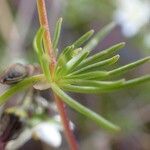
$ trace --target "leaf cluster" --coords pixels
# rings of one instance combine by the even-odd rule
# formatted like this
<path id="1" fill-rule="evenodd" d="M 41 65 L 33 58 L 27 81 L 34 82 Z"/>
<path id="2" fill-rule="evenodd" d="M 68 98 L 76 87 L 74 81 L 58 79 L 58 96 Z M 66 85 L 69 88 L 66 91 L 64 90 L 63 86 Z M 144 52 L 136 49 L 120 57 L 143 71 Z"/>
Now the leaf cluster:
<path id="1" fill-rule="evenodd" d="M 116 77 L 119 77 L 123 75 L 127 72 L 149 61 L 150 57 L 143 58 L 134 62 L 112 70 L 108 70 L 108 66 L 116 64 L 120 56 L 116 52 L 124 47 L 125 43 L 123 42 L 114 45 L 91 56 L 90 53 L 97 45 L 98 43 L 102 41 L 107 34 L 114 28 L 115 24 L 111 23 L 106 26 L 94 35 L 94 31 L 90 30 L 75 41 L 70 45 L 64 48 L 58 56 L 58 44 L 61 31 L 62 21 L 61 17 L 56 24 L 53 40 L 53 49 L 57 58 L 57 62 L 54 69 L 54 72 L 51 72 L 49 68 L 51 61 L 43 45 L 43 36 L 45 31 L 44 27 L 40 27 L 34 39 L 34 47 L 38 57 L 39 62 L 43 72 L 43 74 L 38 75 L 29 77 L 11 87 L 0 96 L 0 105 L 7 101 L 7 99 L 17 92 L 24 89 L 29 87 L 37 82 L 45 80 L 50 86 L 51 90 L 55 93 L 67 104 L 72 108 L 90 119 L 95 122 L 101 127 L 111 131 L 118 131 L 121 129 L 98 114 L 89 109 L 78 102 L 69 96 L 66 92 L 86 93 L 97 94 L 104 92 L 109 92 L 117 90 L 128 87 L 131 87 L 144 82 L 150 81 L 150 75 L 146 75 L 139 77 L 133 79 L 127 80 L 123 78 L 116 80 Z"/>

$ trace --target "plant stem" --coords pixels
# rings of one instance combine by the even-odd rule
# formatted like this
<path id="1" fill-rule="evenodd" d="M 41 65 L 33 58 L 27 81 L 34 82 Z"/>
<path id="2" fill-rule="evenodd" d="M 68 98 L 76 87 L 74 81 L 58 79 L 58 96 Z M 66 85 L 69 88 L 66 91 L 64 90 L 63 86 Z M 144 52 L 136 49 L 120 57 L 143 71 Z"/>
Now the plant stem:
<path id="1" fill-rule="evenodd" d="M 48 22 L 46 9 L 45 0 L 37 0 L 37 4 L 38 12 L 39 15 L 40 25 L 46 28 L 46 30 L 44 36 L 44 46 L 46 50 L 46 53 L 50 56 L 51 60 L 50 70 L 52 75 L 53 75 L 55 66 L 56 64 L 56 60 L 52 47 L 51 37 L 50 34 Z M 65 104 L 64 103 L 58 96 L 54 94 L 55 101 L 60 115 L 61 117 L 62 123 L 64 128 L 64 132 L 69 145 L 71 150 L 77 150 L 77 143 L 73 134 L 70 128 L 69 121 L 65 108 Z"/>
<path id="2" fill-rule="evenodd" d="M 77 143 L 73 134 L 70 128 L 70 125 L 69 120 L 67 116 L 66 110 L 65 109 L 65 105 L 63 101 L 62 102 L 61 98 L 56 95 L 54 95 L 56 103 L 57 103 L 57 107 L 59 112 L 61 115 L 62 122 L 63 124 L 65 133 L 68 143 L 70 143 L 69 146 L 70 146 L 70 150 L 77 150 L 78 148 Z"/>
<path id="3" fill-rule="evenodd" d="M 49 29 L 49 25 L 48 22 L 46 9 L 45 0 L 37 0 L 37 5 L 39 17 L 40 25 L 44 27 L 46 31 L 45 31 L 44 35 L 44 39 L 43 40 L 45 49 L 47 54 L 50 56 L 51 60 L 51 64 L 50 69 L 52 73 L 56 62 L 54 53 L 52 47 L 51 37 Z"/>

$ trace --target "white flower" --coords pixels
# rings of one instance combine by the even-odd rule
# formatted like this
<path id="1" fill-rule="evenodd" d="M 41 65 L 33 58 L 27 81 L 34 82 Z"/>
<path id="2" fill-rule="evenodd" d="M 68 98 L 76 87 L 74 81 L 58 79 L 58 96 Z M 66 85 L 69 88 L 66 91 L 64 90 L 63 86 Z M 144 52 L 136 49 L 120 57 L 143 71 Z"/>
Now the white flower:
<path id="1" fill-rule="evenodd" d="M 19 138 L 15 139 L 16 140 L 10 141 L 7 145 L 7 146 L 6 150 L 13 150 L 17 149 L 23 145 L 25 143 L 32 138 L 36 140 L 39 140 L 43 142 L 52 147 L 58 148 L 61 145 L 62 141 L 61 131 L 63 131 L 63 129 L 60 116 L 59 115 L 55 115 L 52 119 L 52 120 L 47 121 L 39 123 L 34 124 L 34 126 L 30 129 L 26 129 L 20 134 Z M 70 123 L 70 128 L 73 130 L 75 126 L 74 125 L 70 120 L 69 125 Z M 35 119 L 34 122 L 36 122 Z"/>
<path id="2" fill-rule="evenodd" d="M 121 25 L 123 34 L 128 37 L 135 36 L 133 35 L 137 34 L 140 29 L 150 21 L 150 1 L 146 0 L 117 0 L 117 8 L 114 14 L 114 18 L 117 23 Z"/>
<path id="3" fill-rule="evenodd" d="M 62 141 L 62 139 L 60 131 L 62 131 L 62 129 L 61 125 L 55 122 L 43 122 L 41 123 L 40 123 L 35 126 L 31 129 L 26 129 L 22 132 L 18 138 L 9 142 L 8 143 L 6 147 L 6 150 L 15 150 L 19 148 L 29 140 L 32 138 L 36 139 L 34 140 L 39 140 L 47 144 L 48 145 L 56 148 L 60 146 Z"/>
<path id="4" fill-rule="evenodd" d="M 36 126 L 32 129 L 32 132 L 33 136 L 37 136 L 35 137 L 37 138 L 49 145 L 55 147 L 59 147 L 61 145 L 62 139 L 59 126 L 54 125 L 56 124 L 46 122 L 42 122 L 44 123 L 41 123 Z"/>

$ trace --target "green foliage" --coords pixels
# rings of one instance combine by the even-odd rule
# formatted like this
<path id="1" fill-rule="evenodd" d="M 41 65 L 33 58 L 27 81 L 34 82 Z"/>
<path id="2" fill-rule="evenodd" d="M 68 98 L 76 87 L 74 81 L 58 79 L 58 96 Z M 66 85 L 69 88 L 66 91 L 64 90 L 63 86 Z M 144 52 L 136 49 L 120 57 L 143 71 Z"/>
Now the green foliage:
<path id="1" fill-rule="evenodd" d="M 55 30 L 53 39 L 52 44 L 53 42 L 53 47 L 54 51 L 56 51 L 56 47 L 57 48 L 60 35 L 62 23 L 62 18 L 61 18 L 57 21 Z"/>
<path id="2" fill-rule="evenodd" d="M 93 35 L 94 31 L 95 30 L 91 30 L 89 31 L 82 36 L 76 41 L 72 44 L 76 47 L 79 47 L 85 42 Z"/>
<path id="3" fill-rule="evenodd" d="M 37 75 L 35 76 L 29 77 L 16 84 L 12 86 L 0 96 L 0 105 L 4 104 L 8 99 L 16 93 L 28 88 L 33 85 L 37 83 L 35 82 L 42 81 L 44 77 L 43 75 Z"/>
<path id="4" fill-rule="evenodd" d="M 54 75 L 52 75 L 49 69 L 49 66 L 51 62 L 49 56 L 47 56 L 43 47 L 43 35 L 45 30 L 42 26 L 38 31 L 34 40 L 34 47 L 38 57 L 43 73 L 42 75 L 34 76 L 28 78 L 22 81 L 11 87 L 4 93 L 0 97 L 0 105 L 7 101 L 7 99 L 17 92 L 26 88 L 34 84 L 39 81 L 45 80 L 49 83 L 52 90 L 54 92 L 67 104 L 72 108 L 79 112 L 98 124 L 102 128 L 113 131 L 119 131 L 120 129 L 119 127 L 111 123 L 96 113 L 82 105 L 72 98 L 66 93 L 64 91 L 74 92 L 81 93 L 94 93 L 109 92 L 123 88 L 137 85 L 138 84 L 150 81 L 150 75 L 147 75 L 126 81 L 125 79 L 113 80 L 113 77 L 123 74 L 130 70 L 135 68 L 140 65 L 150 60 L 150 57 L 148 57 L 118 68 L 108 71 L 107 68 L 110 65 L 112 65 L 118 61 L 120 55 L 114 55 L 115 52 L 124 47 L 125 43 L 119 43 L 107 49 L 97 53 L 92 56 L 89 56 L 90 51 L 94 49 L 99 42 L 113 29 L 115 23 L 111 23 L 98 32 L 96 35 L 91 38 L 93 34 L 93 30 L 87 32 L 71 45 L 64 48 L 58 57 L 56 67 L 55 65 Z M 61 30 L 62 19 L 59 19 L 56 25 L 53 41 L 53 49 L 56 50 L 57 48 Z M 88 39 L 89 41 L 82 49 L 81 47 Z M 109 80 L 112 79 L 112 81 Z"/>
<path id="5" fill-rule="evenodd" d="M 45 30 L 42 26 L 38 31 L 35 37 L 33 44 L 34 44 L 34 48 L 37 54 L 41 67 L 43 71 L 43 72 L 49 81 L 51 80 L 51 76 L 49 68 L 49 64 L 50 60 L 49 61 L 45 58 L 48 58 L 46 57 L 47 55 L 44 51 L 43 46 L 43 42 L 42 44 L 43 35 Z"/>

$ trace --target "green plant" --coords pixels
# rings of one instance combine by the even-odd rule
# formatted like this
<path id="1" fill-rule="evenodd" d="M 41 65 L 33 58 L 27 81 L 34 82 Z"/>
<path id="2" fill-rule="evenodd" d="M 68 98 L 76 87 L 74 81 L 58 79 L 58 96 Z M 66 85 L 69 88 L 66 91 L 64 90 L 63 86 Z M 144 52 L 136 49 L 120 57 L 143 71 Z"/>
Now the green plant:
<path id="1" fill-rule="evenodd" d="M 58 101 L 62 101 L 69 106 L 98 124 L 100 127 L 110 131 L 118 131 L 121 129 L 98 114 L 89 109 L 78 102 L 69 96 L 66 92 L 87 93 L 95 94 L 105 92 L 109 92 L 120 89 L 137 85 L 138 84 L 150 81 L 150 75 L 147 75 L 133 79 L 129 80 L 122 79 L 116 80 L 112 79 L 125 73 L 150 60 L 150 56 L 145 58 L 121 67 L 108 71 L 107 67 L 116 63 L 119 59 L 119 55 L 115 55 L 113 54 L 123 47 L 124 47 L 125 43 L 119 43 L 103 51 L 97 53 L 92 56 L 89 56 L 90 53 L 103 38 L 112 30 L 115 25 L 113 22 L 102 29 L 95 35 L 93 36 L 94 30 L 89 31 L 82 36 L 76 41 L 62 50 L 62 52 L 58 55 L 58 44 L 61 30 L 62 18 L 60 18 L 56 24 L 52 45 L 53 52 L 50 53 L 47 48 L 48 42 L 44 36 L 47 31 L 45 26 L 41 26 L 36 35 L 34 39 L 34 48 L 37 54 L 38 58 L 43 74 L 41 74 L 25 78 L 25 79 L 12 86 L 0 96 L 0 105 L 4 104 L 8 99 L 16 93 L 21 91 L 40 82 L 44 83 L 49 84 L 49 88 L 55 93 L 55 97 L 57 97 Z M 86 41 L 87 43 L 82 48 L 82 46 Z M 55 56 L 56 60 L 53 60 L 53 56 Z"/>
<path id="2" fill-rule="evenodd" d="M 150 56 L 119 68 L 110 71 L 106 71 L 108 65 L 113 65 L 118 59 L 120 55 L 116 55 L 110 58 L 107 58 L 111 55 L 116 51 L 123 47 L 125 43 L 120 43 L 113 46 L 107 49 L 92 56 L 88 57 L 90 52 L 97 44 L 107 33 L 113 26 L 111 23 L 99 32 L 82 48 L 79 47 L 92 36 L 93 30 L 89 31 L 71 45 L 66 47 L 61 53 L 58 57 L 57 63 L 55 70 L 53 77 L 49 69 L 50 59 L 43 48 L 42 39 L 43 41 L 43 35 L 45 30 L 42 26 L 37 33 L 34 40 L 34 46 L 42 69 L 44 74 L 42 74 L 26 78 L 22 81 L 11 87 L 5 92 L 0 96 L 0 103 L 1 105 L 8 100 L 8 98 L 12 96 L 17 92 L 23 90 L 36 83 L 44 80 L 50 84 L 50 88 L 67 104 L 72 108 L 94 121 L 101 127 L 112 131 L 116 131 L 120 130 L 120 128 L 106 120 L 102 117 L 94 112 L 83 106 L 76 101 L 63 91 L 68 91 L 80 93 L 95 93 L 108 92 L 131 86 L 148 81 L 150 80 L 150 76 L 148 75 L 126 81 L 125 79 L 114 81 L 108 81 L 106 80 L 115 77 L 113 76 L 121 75 L 126 72 L 150 60 Z M 60 24 L 62 19 L 59 19 L 56 27 L 53 45 L 55 45 L 55 50 L 56 50 L 60 32 Z"/>

